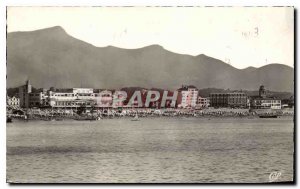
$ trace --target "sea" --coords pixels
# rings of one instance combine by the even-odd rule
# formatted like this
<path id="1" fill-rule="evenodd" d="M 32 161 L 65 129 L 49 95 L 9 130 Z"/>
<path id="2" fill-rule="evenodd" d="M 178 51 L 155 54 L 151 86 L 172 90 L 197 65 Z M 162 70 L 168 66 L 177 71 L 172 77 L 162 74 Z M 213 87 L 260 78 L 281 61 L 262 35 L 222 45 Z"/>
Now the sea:
<path id="1" fill-rule="evenodd" d="M 74 120 L 54 121 L 16 121 L 7 124 L 6 133 L 7 152 L 6 157 L 6 177 L 8 183 L 261 183 L 294 181 L 294 125 L 292 117 L 270 118 L 194 118 L 163 118 L 140 118 L 140 121 L 133 121 L 129 118 L 104 119 L 97 121 L 78 121 Z"/>

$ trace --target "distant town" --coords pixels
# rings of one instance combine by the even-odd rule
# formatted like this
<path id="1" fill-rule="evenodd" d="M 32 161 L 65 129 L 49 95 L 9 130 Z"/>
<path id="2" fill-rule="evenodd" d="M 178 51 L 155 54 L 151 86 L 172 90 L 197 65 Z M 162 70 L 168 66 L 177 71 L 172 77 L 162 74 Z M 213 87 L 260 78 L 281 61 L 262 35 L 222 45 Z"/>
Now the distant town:
<path id="1" fill-rule="evenodd" d="M 248 96 L 243 92 L 238 91 L 234 92 L 212 93 L 206 98 L 199 95 L 199 91 L 194 85 L 183 85 L 175 91 L 162 90 L 158 89 L 153 89 L 149 90 L 140 88 L 132 89 L 128 88 L 120 90 L 94 89 L 92 88 L 69 88 L 57 89 L 53 87 L 49 89 L 37 89 L 33 92 L 31 82 L 28 80 L 25 85 L 18 87 L 18 93 L 13 96 L 7 96 L 7 108 L 14 108 L 74 108 L 78 107 L 93 108 L 120 108 L 124 107 L 137 108 L 141 108 L 145 107 L 150 108 L 168 108 L 191 109 L 203 109 L 211 107 L 218 108 L 241 108 L 264 109 L 273 109 L 292 108 L 294 105 L 294 95 L 287 99 L 280 99 L 277 97 L 267 95 L 267 91 L 263 85 L 259 86 L 258 94 L 255 96 Z"/>
<path id="2" fill-rule="evenodd" d="M 29 119 L 43 119 L 48 120 L 54 117 L 58 120 L 67 118 L 83 120 L 91 120 L 100 119 L 104 117 L 142 116 L 241 116 L 258 115 L 264 117 L 276 117 L 280 115 L 294 115 L 294 97 L 293 95 L 286 99 L 282 99 L 268 94 L 266 89 L 263 85 L 259 86 L 257 95 L 249 96 L 242 91 L 210 93 L 208 97 L 203 97 L 199 94 L 199 90 L 194 85 L 183 85 L 175 91 L 171 91 L 159 89 L 127 88 L 116 90 L 85 88 L 62 88 L 58 89 L 53 87 L 49 89 L 34 89 L 28 79 L 25 85 L 18 87 L 18 93 L 13 96 L 7 96 L 7 115 L 11 120 L 11 117 Z"/>

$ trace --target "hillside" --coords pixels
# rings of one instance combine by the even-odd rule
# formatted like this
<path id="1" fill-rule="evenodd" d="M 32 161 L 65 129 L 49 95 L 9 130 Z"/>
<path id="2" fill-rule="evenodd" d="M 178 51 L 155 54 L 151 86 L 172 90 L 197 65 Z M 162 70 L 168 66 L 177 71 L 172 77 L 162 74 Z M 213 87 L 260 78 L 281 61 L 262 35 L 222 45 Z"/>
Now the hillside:
<path id="1" fill-rule="evenodd" d="M 96 47 L 85 42 L 79 40 L 69 35 L 60 27 L 54 27 L 45 29 L 27 32 L 18 32 L 8 33 L 7 38 L 7 88 L 14 87 L 24 84 L 25 80 L 30 79 L 32 84 L 38 88 L 42 87 L 47 88 L 54 86 L 58 88 L 63 87 L 85 87 L 117 89 L 127 87 L 163 88 L 173 90 L 178 88 L 183 84 L 194 85 L 198 88 L 214 88 L 256 90 L 262 83 L 268 90 L 277 91 L 285 91 L 289 92 L 293 91 L 294 69 L 282 64 L 271 64 L 258 68 L 237 69 L 219 60 L 202 54 L 198 56 L 194 56 L 178 54 L 168 51 L 158 45 L 153 45 L 137 49 L 123 49 L 111 46 L 105 47 Z"/>

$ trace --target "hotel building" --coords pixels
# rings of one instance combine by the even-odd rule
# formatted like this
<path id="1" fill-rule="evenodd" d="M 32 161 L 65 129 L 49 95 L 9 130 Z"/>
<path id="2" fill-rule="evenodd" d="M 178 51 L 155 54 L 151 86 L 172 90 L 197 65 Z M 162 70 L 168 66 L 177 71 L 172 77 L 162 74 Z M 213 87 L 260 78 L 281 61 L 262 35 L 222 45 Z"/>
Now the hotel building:
<path id="1" fill-rule="evenodd" d="M 195 86 L 191 85 L 184 85 L 176 91 L 178 91 L 178 101 L 177 99 L 178 107 L 181 108 L 195 108 L 197 103 L 198 94 L 198 90 Z"/>
<path id="2" fill-rule="evenodd" d="M 209 95 L 210 99 L 210 105 L 213 107 L 222 107 L 239 108 L 247 108 L 248 106 L 248 98 L 246 94 L 241 92 L 233 92 L 231 93 L 212 93 Z"/>

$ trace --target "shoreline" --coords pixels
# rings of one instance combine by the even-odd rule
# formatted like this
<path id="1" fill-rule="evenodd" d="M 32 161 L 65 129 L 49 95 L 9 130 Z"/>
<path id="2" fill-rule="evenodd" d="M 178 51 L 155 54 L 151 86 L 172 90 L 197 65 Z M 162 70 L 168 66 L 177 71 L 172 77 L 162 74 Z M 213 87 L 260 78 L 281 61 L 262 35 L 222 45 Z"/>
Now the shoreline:
<path id="1" fill-rule="evenodd" d="M 252 111 L 248 109 L 239 109 L 221 108 L 217 109 L 211 108 L 199 110 L 189 109 L 149 109 L 145 108 L 137 109 L 132 109 L 118 109 L 96 110 L 83 112 L 79 113 L 73 110 L 66 110 L 60 109 L 56 110 L 48 109 L 36 109 L 20 110 L 24 114 L 18 114 L 11 112 L 7 111 L 7 118 L 11 118 L 14 120 L 19 120 L 30 121 L 34 120 L 49 121 L 76 120 L 81 121 L 95 121 L 105 119 L 120 119 L 127 118 L 134 119 L 138 120 L 144 118 L 158 118 L 162 117 L 169 118 L 209 118 L 245 118 L 250 119 L 259 118 L 260 116 L 264 116 L 267 118 L 271 118 L 272 115 L 274 118 L 285 117 L 294 117 L 294 110 L 290 109 L 272 110 L 264 110 L 262 113 L 261 110 Z"/>
<path id="2" fill-rule="evenodd" d="M 156 119 L 160 118 L 167 119 L 188 119 L 192 118 L 197 119 L 209 119 L 207 120 L 214 119 L 262 119 L 266 120 L 271 119 L 280 119 L 284 118 L 289 119 L 293 119 L 295 115 L 281 115 L 275 118 L 261 118 L 257 115 L 253 116 L 248 115 L 240 116 L 218 116 L 214 115 L 214 116 L 203 115 L 201 116 L 142 116 L 138 117 L 138 120 L 133 120 L 133 116 L 113 117 L 103 117 L 99 120 L 91 118 L 85 119 L 79 119 L 68 117 L 54 117 L 51 119 L 47 119 L 38 117 L 34 117 L 26 119 L 18 117 L 11 117 L 13 122 L 14 121 L 30 122 L 35 121 L 46 121 L 44 122 L 51 121 L 59 122 L 62 121 L 83 121 L 83 122 L 107 120 L 116 120 L 114 119 L 121 120 L 121 119 L 125 120 L 140 121 L 144 119 Z"/>

